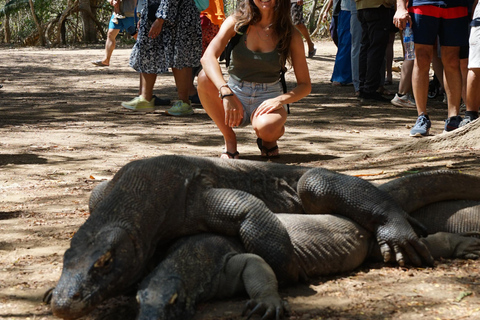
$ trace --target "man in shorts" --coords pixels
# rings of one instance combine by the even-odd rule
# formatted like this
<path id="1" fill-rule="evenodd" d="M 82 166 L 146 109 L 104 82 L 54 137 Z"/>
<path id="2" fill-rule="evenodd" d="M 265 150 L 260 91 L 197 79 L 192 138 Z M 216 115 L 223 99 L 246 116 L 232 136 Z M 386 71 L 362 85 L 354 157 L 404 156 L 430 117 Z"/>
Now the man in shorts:
<path id="1" fill-rule="evenodd" d="M 409 135 L 415 137 L 428 136 L 431 124 L 427 111 L 428 89 L 430 64 L 433 54 L 433 48 L 438 34 L 442 61 L 444 68 L 445 86 L 448 102 L 448 117 L 445 122 L 444 132 L 451 131 L 457 129 L 462 119 L 459 115 L 462 89 L 462 78 L 460 68 L 460 60 L 459 56 L 460 48 L 468 45 L 468 0 L 410 0 L 407 11 L 406 0 L 397 0 L 397 10 L 394 17 L 394 24 L 403 31 L 408 20 L 414 32 L 415 52 L 415 61 L 412 79 L 412 84 L 418 115 L 417 120 Z"/>
<path id="2" fill-rule="evenodd" d="M 473 19 L 470 25 L 471 27 L 469 42 L 470 45 L 469 50 L 468 71 L 467 78 L 467 89 L 466 108 L 465 116 L 459 126 L 459 128 L 470 123 L 479 118 L 480 98 L 480 25 L 480 6 L 477 5 L 477 1 L 475 1 L 472 9 L 474 13 L 473 15 Z"/>
<path id="3" fill-rule="evenodd" d="M 303 36 L 307 42 L 308 46 L 308 57 L 311 58 L 316 55 L 316 48 L 310 37 L 308 30 L 304 24 L 303 7 L 303 0 L 299 0 L 295 1 L 293 0 L 291 7 L 291 16 L 293 24 L 300 32 Z"/>
<path id="4" fill-rule="evenodd" d="M 108 67 L 110 63 L 110 59 L 116 44 L 116 37 L 122 29 L 131 35 L 136 38 L 137 31 L 136 24 L 137 22 L 135 8 L 137 4 L 137 0 L 109 0 L 109 3 L 115 8 L 110 19 L 105 48 L 105 55 L 103 59 L 92 61 L 94 65 L 102 67 Z M 121 11 L 121 15 L 117 14 Z"/>

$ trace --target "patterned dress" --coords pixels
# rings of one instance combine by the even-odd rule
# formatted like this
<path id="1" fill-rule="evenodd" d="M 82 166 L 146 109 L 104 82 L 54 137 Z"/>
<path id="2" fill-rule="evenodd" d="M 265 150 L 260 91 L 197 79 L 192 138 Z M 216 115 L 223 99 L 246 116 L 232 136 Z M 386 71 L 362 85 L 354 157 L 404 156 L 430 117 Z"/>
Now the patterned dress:
<path id="1" fill-rule="evenodd" d="M 132 50 L 130 58 L 130 66 L 138 72 L 145 73 L 156 74 L 168 72 L 168 68 L 174 68 L 181 69 L 185 67 L 196 67 L 200 65 L 200 59 L 202 52 L 202 35 L 199 12 L 195 5 L 194 0 L 148 0 L 141 14 L 140 28 L 137 40 Z M 165 20 L 160 33 L 154 40 L 148 37 L 152 23 L 148 18 L 148 8 L 158 8 L 155 14 L 156 18 L 161 18 Z"/>

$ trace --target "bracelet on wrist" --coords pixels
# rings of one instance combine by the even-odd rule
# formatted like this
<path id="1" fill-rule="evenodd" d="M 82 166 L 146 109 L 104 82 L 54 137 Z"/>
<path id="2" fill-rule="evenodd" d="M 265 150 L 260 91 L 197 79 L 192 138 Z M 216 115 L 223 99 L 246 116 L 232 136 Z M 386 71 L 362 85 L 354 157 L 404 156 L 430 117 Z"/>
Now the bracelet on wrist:
<path id="1" fill-rule="evenodd" d="M 232 94 L 231 92 L 230 94 L 220 95 L 220 98 L 223 100 L 225 97 L 234 96 L 233 92 Z"/>
<path id="2" fill-rule="evenodd" d="M 230 89 L 231 92 L 231 90 L 226 82 L 225 84 L 221 85 L 218 90 L 220 91 L 218 91 L 219 95 L 219 98 L 223 99 L 223 96 L 221 92 L 222 88 L 226 87 Z"/>

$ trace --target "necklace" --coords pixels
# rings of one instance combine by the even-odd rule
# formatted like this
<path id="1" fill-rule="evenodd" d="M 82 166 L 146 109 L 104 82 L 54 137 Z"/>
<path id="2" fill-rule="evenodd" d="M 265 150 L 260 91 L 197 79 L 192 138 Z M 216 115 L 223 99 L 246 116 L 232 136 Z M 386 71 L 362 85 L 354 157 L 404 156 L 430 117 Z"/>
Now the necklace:
<path id="1" fill-rule="evenodd" d="M 272 25 L 271 23 L 265 27 L 257 26 L 259 27 L 256 31 L 259 38 L 263 41 L 268 41 L 270 38 L 271 33 L 270 29 Z M 259 29 L 261 29 L 263 36 L 260 34 Z"/>

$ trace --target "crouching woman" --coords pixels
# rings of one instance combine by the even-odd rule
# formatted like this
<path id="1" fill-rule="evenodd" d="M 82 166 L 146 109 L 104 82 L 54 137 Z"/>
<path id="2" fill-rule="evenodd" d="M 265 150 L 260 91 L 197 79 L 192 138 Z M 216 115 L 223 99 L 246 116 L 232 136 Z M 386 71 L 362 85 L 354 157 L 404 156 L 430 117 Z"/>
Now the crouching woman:
<path id="1" fill-rule="evenodd" d="M 209 45 L 201 60 L 203 69 L 198 79 L 198 93 L 204 108 L 223 134 L 225 142 L 225 151 L 220 157 L 225 158 L 239 158 L 236 135 L 233 128 L 251 124 L 258 138 L 257 143 L 263 157 L 279 157 L 277 141 L 284 133 L 287 116 L 286 105 L 295 102 L 308 95 L 311 90 L 311 85 L 302 36 L 292 24 L 290 17 L 290 0 L 242 0 L 236 11 L 225 20 L 216 36 Z M 229 78 L 227 83 L 224 78 L 218 59 L 231 39 L 238 33 L 242 33 L 238 43 L 232 50 L 230 64 L 228 68 Z M 284 93 L 280 81 L 281 72 L 286 69 L 287 61 L 293 68 L 297 84 L 295 88 Z"/>

